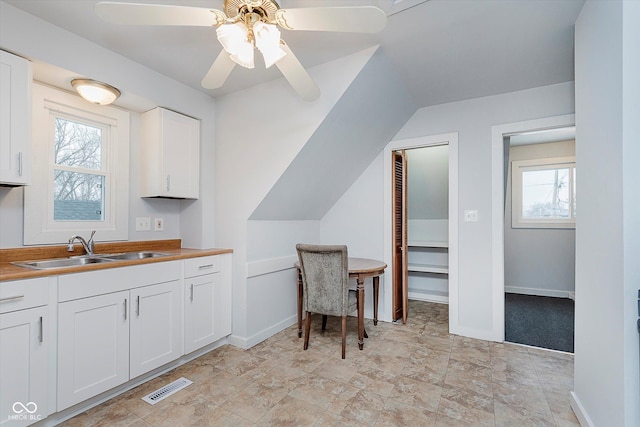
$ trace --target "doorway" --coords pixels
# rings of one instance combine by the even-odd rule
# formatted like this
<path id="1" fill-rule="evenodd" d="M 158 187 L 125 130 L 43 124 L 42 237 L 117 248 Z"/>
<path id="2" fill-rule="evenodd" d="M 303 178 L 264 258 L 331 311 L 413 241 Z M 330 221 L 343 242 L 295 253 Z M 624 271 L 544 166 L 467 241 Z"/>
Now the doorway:
<path id="1" fill-rule="evenodd" d="M 505 341 L 572 353 L 574 349 L 574 302 L 572 297 L 575 293 L 575 130 L 575 127 L 514 134 L 505 137 L 505 219 L 504 223 L 505 297 Z"/>
<path id="2" fill-rule="evenodd" d="M 390 314 L 390 321 L 401 320 L 406 323 L 408 298 L 449 304 L 450 322 L 457 319 L 457 209 L 458 203 L 457 134 L 442 135 L 394 141 L 385 149 L 385 192 L 385 231 L 385 260 L 390 269 L 392 280 L 387 284 L 390 298 L 385 299 L 385 311 Z M 412 206 L 409 185 L 409 173 L 413 169 L 418 179 L 431 185 L 414 185 L 417 191 L 424 190 L 422 200 L 416 198 Z M 421 157 L 431 158 L 432 165 L 412 168 L 412 164 L 421 165 Z M 426 194 L 433 203 L 425 209 Z"/>
<path id="3" fill-rule="evenodd" d="M 567 115 L 529 121 L 496 126 L 492 128 L 492 249 L 493 263 L 492 267 L 493 279 L 492 284 L 494 305 L 492 339 L 500 342 L 505 341 L 505 292 L 515 290 L 523 293 L 534 291 L 539 293 L 544 286 L 519 286 L 523 288 L 531 288 L 523 290 L 514 289 L 522 284 L 506 284 L 506 275 L 511 280 L 513 275 L 505 273 L 505 249 L 512 253 L 512 248 L 507 248 L 505 226 L 512 226 L 513 215 L 509 216 L 505 215 L 507 199 L 509 163 L 509 151 L 512 139 L 524 141 L 528 138 L 537 138 L 546 133 L 550 134 L 563 132 L 568 128 L 574 129 L 574 115 Z M 570 296 L 567 289 L 563 296 Z M 532 248 L 527 248 L 524 252 L 531 252 Z M 573 264 L 570 268 L 576 271 Z M 552 287 L 547 287 L 553 291 Z"/>

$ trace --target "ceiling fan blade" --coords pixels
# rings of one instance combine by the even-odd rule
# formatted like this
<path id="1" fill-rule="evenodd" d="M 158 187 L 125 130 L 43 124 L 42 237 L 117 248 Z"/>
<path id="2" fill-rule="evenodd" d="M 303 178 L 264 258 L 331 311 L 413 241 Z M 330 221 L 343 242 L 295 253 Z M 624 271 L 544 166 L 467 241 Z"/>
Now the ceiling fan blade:
<path id="1" fill-rule="evenodd" d="M 222 50 L 203 79 L 201 83 L 204 88 L 211 89 L 215 89 L 222 86 L 235 66 L 235 62 L 230 59 L 229 55 L 226 51 Z"/>
<path id="2" fill-rule="evenodd" d="M 276 13 L 276 22 L 282 27 L 291 30 L 320 31 L 375 33 L 380 31 L 385 27 L 387 18 L 385 13 L 379 8 L 372 6 L 355 6 L 351 7 L 319 7 L 284 9 L 279 9 Z"/>
<path id="3" fill-rule="evenodd" d="M 311 77 L 287 45 L 283 42 L 281 42 L 281 46 L 287 54 L 275 64 L 297 93 L 306 101 L 314 101 L 319 97 L 320 91 L 318 87 Z"/>
<path id="4" fill-rule="evenodd" d="M 98 2 L 95 7 L 95 12 L 99 17 L 108 22 L 117 24 L 136 25 L 159 25 L 182 26 L 207 26 L 220 25 L 226 22 L 226 15 L 220 10 L 196 7 L 132 3 L 108 2 Z"/>

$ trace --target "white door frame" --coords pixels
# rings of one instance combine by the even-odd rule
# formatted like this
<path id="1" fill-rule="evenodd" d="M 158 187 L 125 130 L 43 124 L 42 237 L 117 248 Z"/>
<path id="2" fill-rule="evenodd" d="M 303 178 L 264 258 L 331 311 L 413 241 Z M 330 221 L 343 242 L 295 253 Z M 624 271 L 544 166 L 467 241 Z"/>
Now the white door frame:
<path id="1" fill-rule="evenodd" d="M 504 137 L 513 134 L 575 126 L 575 114 L 570 114 L 534 120 L 511 123 L 492 126 L 492 284 L 493 318 L 492 340 L 504 343 L 505 333 L 504 322 L 505 318 L 504 297 Z"/>
<path id="2" fill-rule="evenodd" d="M 389 274 L 385 274 L 386 277 L 394 278 L 393 265 L 393 244 L 394 246 L 392 223 L 393 211 L 392 188 L 392 153 L 397 150 L 417 148 L 447 144 L 449 148 L 449 264 L 449 328 L 451 333 L 456 333 L 458 326 L 458 132 L 400 140 L 391 141 L 384 150 L 384 258 L 389 270 Z M 390 322 L 392 316 L 393 280 L 385 280 L 384 287 L 384 320 Z"/>

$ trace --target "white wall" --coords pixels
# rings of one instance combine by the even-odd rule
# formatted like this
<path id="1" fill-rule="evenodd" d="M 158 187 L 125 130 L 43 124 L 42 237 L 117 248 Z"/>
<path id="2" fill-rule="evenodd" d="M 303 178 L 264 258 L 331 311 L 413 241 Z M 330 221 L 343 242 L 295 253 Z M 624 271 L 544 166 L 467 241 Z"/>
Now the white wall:
<path id="1" fill-rule="evenodd" d="M 505 292 L 566 298 L 575 291 L 575 229 L 512 228 L 511 166 L 509 165 L 506 190 L 504 242 Z M 575 140 L 558 142 L 510 146 L 509 161 L 575 156 Z M 578 186 L 577 193 L 581 192 Z"/>
<path id="2" fill-rule="evenodd" d="M 632 427 L 640 425 L 639 342 L 635 324 L 637 317 L 637 291 L 640 281 L 640 270 L 638 266 L 640 231 L 638 226 L 639 198 L 637 187 L 640 177 L 638 170 L 640 129 L 638 123 L 640 89 L 636 78 L 640 73 L 640 55 L 637 45 L 640 35 L 637 24 L 640 19 L 640 7 L 635 1 L 587 1 L 576 23 L 576 156 L 581 193 L 576 228 L 576 310 L 574 391 L 572 404 L 583 425 Z"/>
<path id="3" fill-rule="evenodd" d="M 492 195 L 491 126 L 500 123 L 508 123 L 573 113 L 573 84 L 569 82 L 544 87 L 429 107 L 419 110 L 394 139 L 403 139 L 458 131 L 458 192 L 459 253 L 458 274 L 459 288 L 457 318 L 458 329 L 452 332 L 483 339 L 498 339 L 499 326 L 493 318 L 491 256 L 491 199 Z M 463 223 L 462 212 L 469 209 L 478 209 L 478 223 Z"/>
<path id="4" fill-rule="evenodd" d="M 508 123 L 573 113 L 573 82 L 561 84 L 424 108 L 417 111 L 393 140 L 398 140 L 454 132 L 458 132 L 459 208 L 458 214 L 459 230 L 459 284 L 458 329 L 451 332 L 478 338 L 497 339 L 496 324 L 493 320 L 491 258 L 491 220 L 492 174 L 491 151 L 492 142 L 491 127 L 497 123 Z M 366 246 L 357 243 L 368 233 L 384 232 L 381 221 L 386 210 L 391 211 L 391 206 L 385 206 L 380 196 L 386 184 L 382 178 L 385 165 L 380 155 L 352 186 L 356 191 L 349 190 L 322 220 L 321 241 L 331 240 L 326 236 L 338 236 L 350 244 L 354 241 L 355 249 L 362 250 L 363 256 L 380 257 L 384 252 L 383 241 L 370 238 Z M 478 209 L 480 220 L 476 223 L 463 223 L 462 212 L 466 209 Z M 386 272 L 383 287 L 386 298 L 391 298 L 389 272 Z M 372 215 L 371 219 L 366 218 L 362 213 L 364 209 Z M 390 305 L 387 301 L 381 300 L 381 306 Z"/>
<path id="5" fill-rule="evenodd" d="M 275 259 L 276 266 L 289 261 L 278 259 L 285 255 L 290 261 L 295 253 L 295 245 L 302 237 L 314 242 L 319 239 L 317 221 L 248 221 L 249 217 L 324 119 L 374 52 L 374 48 L 308 70 L 322 91 L 320 98 L 312 104 L 301 100 L 283 78 L 219 98 L 216 102 L 216 148 L 215 183 L 216 205 L 215 217 L 216 241 L 220 246 L 233 248 L 233 330 L 231 342 L 241 347 L 248 347 L 262 340 L 279 326 L 295 321 L 287 315 L 296 311 L 290 297 L 296 297 L 282 287 L 284 273 L 291 281 L 288 286 L 296 286 L 292 262 L 288 273 L 276 268 L 269 272 L 269 265 Z M 249 270 L 263 272 L 249 278 Z M 246 102 L 249 98 L 265 102 Z M 269 241 L 259 236 L 268 236 Z M 264 296 L 269 296 L 266 304 Z"/>
<path id="6" fill-rule="evenodd" d="M 136 193 L 139 186 L 138 168 L 139 156 L 139 115 L 135 112 L 131 114 L 130 205 L 130 229 L 129 240 L 151 240 L 173 238 L 183 238 L 183 246 L 200 247 L 210 247 L 214 245 L 213 225 L 213 155 L 215 101 L 210 97 L 77 36 L 67 31 L 43 21 L 0 1 L 0 48 L 14 52 L 35 61 L 47 63 L 75 74 L 107 82 L 119 88 L 123 93 L 123 98 L 144 100 L 144 105 L 163 106 L 201 119 L 201 199 L 194 202 L 182 202 L 174 200 L 158 200 L 140 199 Z M 22 190 L 0 188 L 0 248 L 22 247 Z M 165 232 L 135 232 L 133 221 L 136 216 L 163 217 L 165 224 Z"/>

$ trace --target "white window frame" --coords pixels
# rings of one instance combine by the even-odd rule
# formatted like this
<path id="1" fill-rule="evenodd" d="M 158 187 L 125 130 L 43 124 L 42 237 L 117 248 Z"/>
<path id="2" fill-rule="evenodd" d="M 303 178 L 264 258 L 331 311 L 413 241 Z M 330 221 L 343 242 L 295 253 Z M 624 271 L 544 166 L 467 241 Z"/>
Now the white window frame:
<path id="1" fill-rule="evenodd" d="M 512 177 L 511 193 L 512 207 L 512 228 L 565 228 L 570 229 L 575 228 L 575 213 L 572 202 L 570 205 L 570 218 L 523 218 L 522 205 L 522 176 L 524 171 L 534 171 L 565 168 L 570 168 L 569 181 L 569 189 L 572 200 L 575 196 L 574 193 L 574 184 L 575 156 L 564 157 L 511 161 Z"/>
<path id="2" fill-rule="evenodd" d="M 130 118 L 128 112 L 115 107 L 92 105 L 78 96 L 50 87 L 34 83 L 33 90 L 32 132 L 33 136 L 32 151 L 33 174 L 32 185 L 25 188 L 24 199 L 24 245 L 66 243 L 71 235 L 79 234 L 88 238 L 92 230 L 96 230 L 95 241 L 128 240 L 129 180 L 129 150 Z M 54 157 L 54 125 L 56 117 L 87 123 L 108 129 L 103 136 L 103 169 L 99 174 L 105 175 L 104 221 L 53 221 L 53 210 L 54 186 L 53 179 Z"/>

